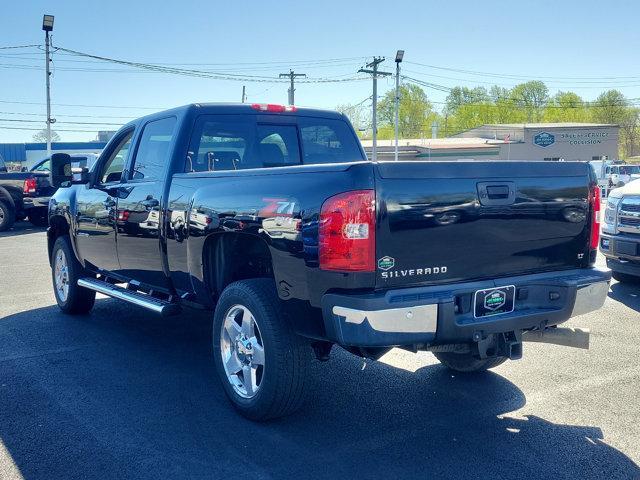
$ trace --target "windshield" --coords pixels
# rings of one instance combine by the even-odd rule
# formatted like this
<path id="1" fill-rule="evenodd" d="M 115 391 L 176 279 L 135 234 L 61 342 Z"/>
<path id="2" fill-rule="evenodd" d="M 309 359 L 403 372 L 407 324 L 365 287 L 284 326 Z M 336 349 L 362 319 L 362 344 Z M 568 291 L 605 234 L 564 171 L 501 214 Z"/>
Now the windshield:
<path id="1" fill-rule="evenodd" d="M 90 168 L 94 162 L 91 162 L 91 165 L 89 165 L 89 159 L 85 156 L 73 156 L 71 159 L 72 163 L 72 167 L 76 168 L 81 167 L 85 167 Z M 50 167 L 51 163 L 50 159 L 45 159 L 39 163 L 34 166 L 31 170 L 33 172 L 50 172 Z"/>
<path id="2" fill-rule="evenodd" d="M 630 165 L 628 166 L 621 166 L 620 169 L 620 174 L 626 175 L 639 174 L 640 174 L 640 166 L 636 165 Z"/>
<path id="3" fill-rule="evenodd" d="M 32 168 L 32 171 L 37 172 L 49 172 L 50 170 L 50 159 L 46 159 Z"/>

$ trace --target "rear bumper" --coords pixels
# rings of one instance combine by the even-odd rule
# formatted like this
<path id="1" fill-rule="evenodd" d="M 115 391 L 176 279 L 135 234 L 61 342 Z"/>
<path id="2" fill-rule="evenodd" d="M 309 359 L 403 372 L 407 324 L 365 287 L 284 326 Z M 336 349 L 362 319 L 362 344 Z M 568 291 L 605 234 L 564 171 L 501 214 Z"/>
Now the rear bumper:
<path id="1" fill-rule="evenodd" d="M 400 289 L 358 295 L 326 294 L 322 300 L 323 316 L 328 339 L 342 345 L 359 346 L 389 346 L 460 343 L 472 342 L 474 338 L 482 338 L 487 334 L 527 330 L 560 324 L 572 317 L 599 309 L 605 301 L 609 288 L 611 273 L 608 269 L 589 268 L 504 278 L 493 281 L 481 281 L 449 285 Z M 472 308 L 473 294 L 478 290 L 514 284 L 516 288 L 514 312 L 475 319 Z"/>
<path id="2" fill-rule="evenodd" d="M 41 197 L 32 197 L 24 196 L 23 199 L 23 209 L 27 210 L 33 208 L 48 208 L 50 198 L 49 196 Z"/>

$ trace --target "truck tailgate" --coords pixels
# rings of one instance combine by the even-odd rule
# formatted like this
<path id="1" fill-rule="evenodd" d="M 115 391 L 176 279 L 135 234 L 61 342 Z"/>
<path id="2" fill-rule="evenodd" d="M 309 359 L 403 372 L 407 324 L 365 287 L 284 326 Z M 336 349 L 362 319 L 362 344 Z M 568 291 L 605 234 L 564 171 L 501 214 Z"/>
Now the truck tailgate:
<path id="1" fill-rule="evenodd" d="M 474 279 L 494 279 L 502 276 L 585 267 L 589 257 L 589 197 L 590 167 L 584 162 L 514 162 L 383 162 L 376 164 L 376 194 L 379 215 L 376 230 L 377 287 L 392 287 L 425 284 L 435 284 Z"/>

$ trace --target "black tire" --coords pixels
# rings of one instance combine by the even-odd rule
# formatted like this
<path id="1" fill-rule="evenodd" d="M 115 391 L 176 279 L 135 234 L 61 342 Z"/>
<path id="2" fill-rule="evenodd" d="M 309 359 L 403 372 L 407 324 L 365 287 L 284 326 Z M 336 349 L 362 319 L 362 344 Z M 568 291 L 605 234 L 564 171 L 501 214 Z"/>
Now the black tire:
<path id="1" fill-rule="evenodd" d="M 311 359 L 311 348 L 302 338 L 295 334 L 281 315 L 279 302 L 274 281 L 270 279 L 252 279 L 235 282 L 227 286 L 220 297 L 215 310 L 213 322 L 213 347 L 215 367 L 227 396 L 237 411 L 246 418 L 256 421 L 262 421 L 288 415 L 299 409 L 304 404 L 308 382 L 308 370 Z M 245 398 L 235 390 L 231 380 L 226 374 L 221 347 L 222 331 L 225 319 L 236 306 L 242 306 L 249 310 L 255 319 L 264 353 L 264 365 L 260 374 L 261 382 L 252 398 Z"/>
<path id="2" fill-rule="evenodd" d="M 616 280 L 621 283 L 627 283 L 636 284 L 640 283 L 640 277 L 620 272 L 614 271 L 612 271 L 612 277 Z"/>
<path id="3" fill-rule="evenodd" d="M 8 230 L 12 227 L 15 222 L 15 210 L 6 202 L 0 200 L 0 232 Z"/>
<path id="4" fill-rule="evenodd" d="M 48 218 L 47 213 L 48 215 L 47 209 L 41 208 L 36 209 L 32 209 L 29 212 L 28 219 L 31 224 L 37 227 L 48 227 Z"/>
<path id="5" fill-rule="evenodd" d="M 73 315 L 78 314 L 86 314 L 91 310 L 94 304 L 96 292 L 91 290 L 86 289 L 77 285 L 77 279 L 88 276 L 77 259 L 70 245 L 69 237 L 65 235 L 57 238 L 53 247 L 51 260 L 52 264 L 52 282 L 55 297 L 59 307 L 64 313 Z M 63 252 L 67 268 L 67 280 L 68 292 L 65 299 L 56 287 L 56 264 L 59 252 Z"/>
<path id="6" fill-rule="evenodd" d="M 454 371 L 467 373 L 483 371 L 499 366 L 508 359 L 505 357 L 492 357 L 484 359 L 481 359 L 470 353 L 433 352 L 435 357 L 446 367 Z"/>

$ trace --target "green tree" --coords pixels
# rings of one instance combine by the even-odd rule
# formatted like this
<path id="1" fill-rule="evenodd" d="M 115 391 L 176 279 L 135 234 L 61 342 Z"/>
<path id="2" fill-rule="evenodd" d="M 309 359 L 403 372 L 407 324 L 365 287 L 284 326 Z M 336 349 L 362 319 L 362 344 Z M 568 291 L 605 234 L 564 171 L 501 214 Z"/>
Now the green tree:
<path id="1" fill-rule="evenodd" d="M 32 136 L 34 142 L 46 142 L 47 140 L 47 131 L 48 130 L 44 129 L 40 131 L 39 131 Z M 60 137 L 58 133 L 52 130 L 51 133 L 51 141 L 54 142 L 58 142 L 60 141 Z"/>
<path id="2" fill-rule="evenodd" d="M 472 104 L 484 104 L 490 102 L 490 97 L 487 91 L 484 87 L 477 87 L 473 88 L 463 87 L 454 87 L 446 98 L 446 108 L 448 113 L 453 114 L 462 106 Z"/>
<path id="3" fill-rule="evenodd" d="M 422 88 L 413 84 L 408 84 L 400 86 L 399 123 L 399 136 L 402 138 L 418 138 L 426 134 L 425 132 L 430 131 L 432 122 L 437 119 L 437 115 L 433 110 L 432 105 L 429 101 L 426 94 Z M 378 115 L 379 129 L 378 131 L 380 138 L 393 138 L 393 129 L 395 122 L 395 88 L 388 91 L 378 105 Z"/>
<path id="4" fill-rule="evenodd" d="M 560 91 L 551 98 L 544 111 L 544 121 L 549 122 L 585 122 L 589 121 L 589 112 L 582 98 L 574 92 L 564 92 Z"/>
<path id="5" fill-rule="evenodd" d="M 623 94 L 617 90 L 613 89 L 604 92 L 598 96 L 596 100 L 591 105 L 591 117 L 594 122 L 612 124 L 623 124 L 627 118 L 629 111 L 629 103 Z"/>
<path id="6" fill-rule="evenodd" d="M 362 138 L 368 137 L 367 133 L 371 128 L 371 105 L 370 101 L 364 101 L 357 104 L 345 104 L 337 105 L 335 109 L 339 112 L 347 116 L 352 124 L 358 135 Z"/>
<path id="7" fill-rule="evenodd" d="M 623 94 L 617 90 L 614 89 L 603 92 L 591 105 L 591 120 L 598 123 L 616 124 L 620 126 L 620 158 L 637 155 L 640 151 L 640 114 L 637 108 L 631 107 L 629 102 Z"/>
<path id="8" fill-rule="evenodd" d="M 549 94 L 548 89 L 543 81 L 530 81 L 514 86 L 510 93 L 510 97 L 513 103 L 520 108 L 525 117 L 525 121 L 530 122 L 537 122 L 542 120 L 545 106 L 549 100 Z"/>

